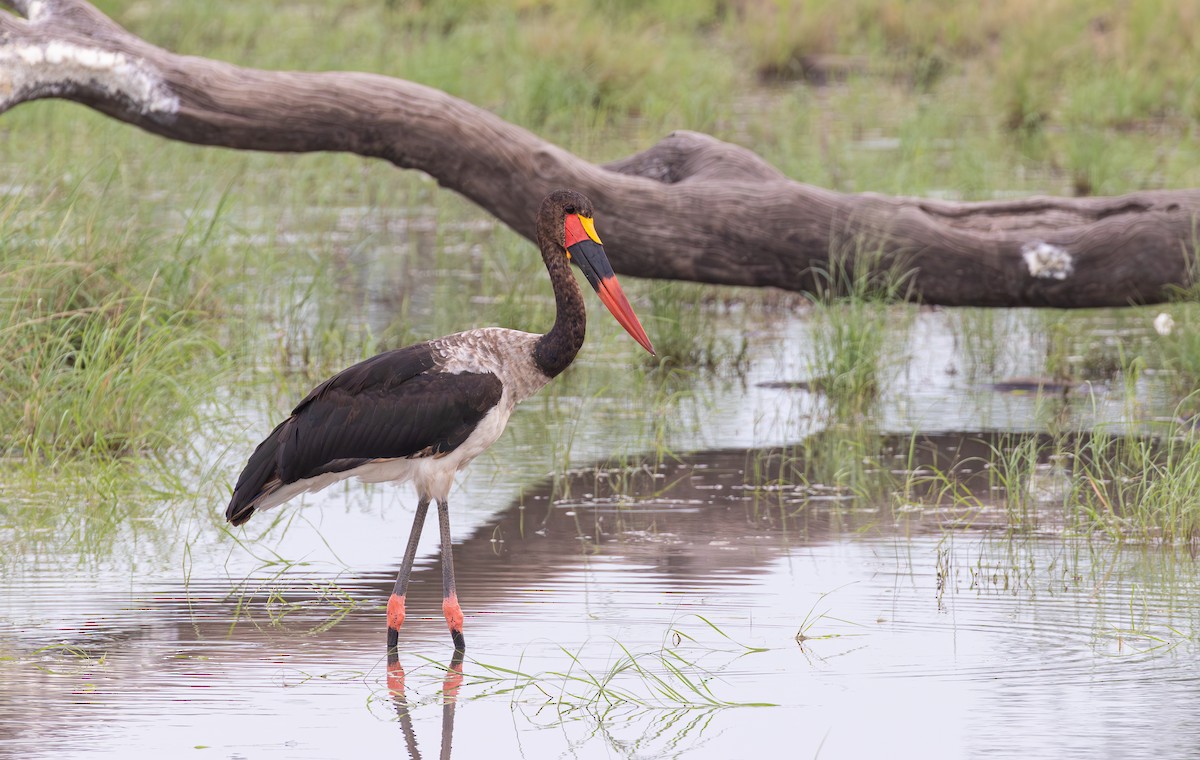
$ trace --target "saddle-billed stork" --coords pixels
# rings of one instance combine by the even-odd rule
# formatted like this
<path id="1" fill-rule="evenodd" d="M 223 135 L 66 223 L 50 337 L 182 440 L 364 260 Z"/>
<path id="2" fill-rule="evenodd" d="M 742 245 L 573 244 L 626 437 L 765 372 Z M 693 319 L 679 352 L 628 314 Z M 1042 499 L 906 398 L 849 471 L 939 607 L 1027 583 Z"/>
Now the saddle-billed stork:
<path id="1" fill-rule="evenodd" d="M 225 518 L 237 527 L 258 511 L 278 506 L 300 493 L 316 491 L 354 475 L 364 482 L 414 482 L 419 498 L 403 561 L 387 606 L 388 649 L 394 651 L 405 615 L 405 594 L 421 531 L 430 501 L 438 502 L 443 582 L 443 612 L 457 651 L 465 650 L 462 613 L 456 594 L 449 527 L 448 496 L 455 474 L 499 438 L 516 404 L 530 396 L 569 366 L 584 342 L 586 317 L 583 297 L 568 264 L 574 262 L 620 324 L 652 355 L 655 351 L 614 275 L 594 226 L 592 202 L 576 191 L 558 190 L 544 198 L 537 217 L 537 241 L 556 296 L 556 318 L 551 330 L 543 335 L 496 327 L 474 329 L 386 352 L 345 369 L 314 388 L 253 452 L 237 482 Z"/>

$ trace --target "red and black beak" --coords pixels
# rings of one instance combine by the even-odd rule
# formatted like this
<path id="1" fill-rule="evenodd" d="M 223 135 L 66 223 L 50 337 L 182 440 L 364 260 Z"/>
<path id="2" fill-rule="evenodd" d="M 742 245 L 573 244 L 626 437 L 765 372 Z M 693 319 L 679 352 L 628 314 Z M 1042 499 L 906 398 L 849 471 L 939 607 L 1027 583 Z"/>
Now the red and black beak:
<path id="1" fill-rule="evenodd" d="M 591 218 L 576 214 L 567 214 L 565 242 L 569 258 L 576 263 L 603 303 L 627 332 L 644 348 L 651 354 L 655 354 L 653 347 L 622 289 L 612 269 L 596 232 Z"/>

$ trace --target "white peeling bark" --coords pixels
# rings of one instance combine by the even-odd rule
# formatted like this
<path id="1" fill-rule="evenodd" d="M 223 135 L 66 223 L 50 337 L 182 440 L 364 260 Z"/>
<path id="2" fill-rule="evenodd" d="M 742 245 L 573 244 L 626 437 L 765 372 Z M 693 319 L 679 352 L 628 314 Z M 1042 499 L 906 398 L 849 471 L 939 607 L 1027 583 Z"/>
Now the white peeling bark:
<path id="1" fill-rule="evenodd" d="M 179 99 L 167 87 L 154 68 L 124 54 L 52 40 L 42 44 L 13 44 L 0 50 L 0 109 L 7 107 L 8 102 L 16 103 L 47 97 L 70 97 L 71 93 L 92 91 L 115 100 L 122 99 L 143 115 L 171 116 L 179 110 Z"/>

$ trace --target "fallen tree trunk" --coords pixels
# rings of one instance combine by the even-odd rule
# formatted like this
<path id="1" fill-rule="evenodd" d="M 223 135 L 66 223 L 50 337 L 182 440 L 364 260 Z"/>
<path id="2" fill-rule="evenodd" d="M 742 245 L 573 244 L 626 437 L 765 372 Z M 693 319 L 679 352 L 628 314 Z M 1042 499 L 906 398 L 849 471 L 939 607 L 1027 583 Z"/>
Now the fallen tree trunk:
<path id="1" fill-rule="evenodd" d="M 472 104 L 419 84 L 367 73 L 263 71 L 166 51 L 132 35 L 83 0 L 0 0 L 11 12 L 0 11 L 0 113 L 28 100 L 67 98 L 169 139 L 240 149 L 289 152 L 345 151 L 422 171 L 471 200 L 526 237 L 534 237 L 534 214 L 543 195 L 557 187 L 576 187 L 595 201 L 614 270 L 632 276 L 812 291 L 830 288 L 830 271 L 852 277 L 906 273 L 907 297 L 942 305 L 1092 307 L 1158 302 L 1193 282 L 1200 190 L 1150 191 L 1109 198 L 1035 197 L 1013 201 L 962 203 L 870 194 L 841 194 L 790 180 L 750 151 L 699 133 L 677 131 L 645 152 L 605 165 L 594 165 Z"/>

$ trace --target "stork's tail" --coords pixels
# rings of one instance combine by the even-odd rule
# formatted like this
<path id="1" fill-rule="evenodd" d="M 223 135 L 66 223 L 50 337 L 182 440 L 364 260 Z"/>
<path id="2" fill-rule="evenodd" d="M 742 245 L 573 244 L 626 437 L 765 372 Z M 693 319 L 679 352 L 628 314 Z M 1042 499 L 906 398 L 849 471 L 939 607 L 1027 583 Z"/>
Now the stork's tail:
<path id="1" fill-rule="evenodd" d="M 282 424 L 260 443 L 250 457 L 238 480 L 225 514 L 227 520 L 235 526 L 245 523 L 253 514 L 257 505 L 266 497 L 278 489 L 281 484 L 277 456 L 280 445 L 279 434 Z"/>

